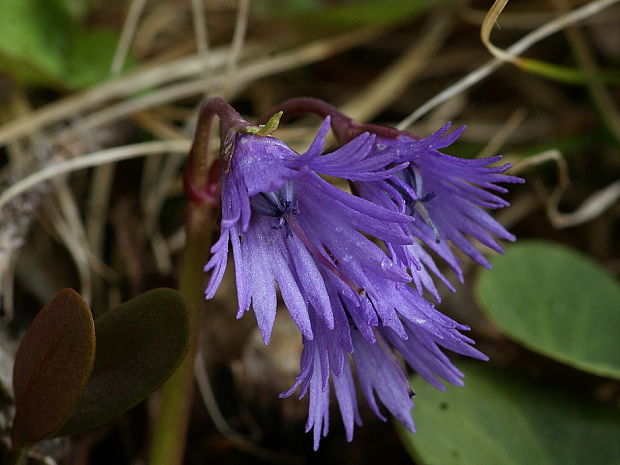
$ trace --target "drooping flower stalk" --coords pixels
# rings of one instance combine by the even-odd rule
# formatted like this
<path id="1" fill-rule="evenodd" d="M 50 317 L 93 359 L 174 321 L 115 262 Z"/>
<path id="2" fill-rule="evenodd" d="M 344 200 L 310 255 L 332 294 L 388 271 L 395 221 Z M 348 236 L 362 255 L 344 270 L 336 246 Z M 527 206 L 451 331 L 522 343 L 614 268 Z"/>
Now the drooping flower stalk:
<path id="1" fill-rule="evenodd" d="M 187 431 L 193 396 L 193 364 L 200 336 L 199 312 L 204 308 L 204 273 L 202 269 L 209 256 L 209 239 L 215 222 L 216 210 L 219 198 L 219 160 L 209 163 L 207 147 L 211 124 L 214 116 L 219 116 L 221 129 L 235 128 L 241 118 L 237 112 L 221 99 L 211 99 L 202 106 L 198 116 L 197 127 L 194 140 L 184 172 L 184 184 L 187 201 L 186 212 L 186 241 L 179 280 L 179 289 L 186 299 L 190 318 L 190 329 L 193 336 L 192 342 L 185 359 L 163 387 L 159 407 L 159 413 L 153 428 L 149 461 L 150 465 L 180 465 L 183 461 Z"/>
<path id="2" fill-rule="evenodd" d="M 329 116 L 334 133 L 340 143 L 345 143 L 350 141 L 359 135 L 365 132 L 388 138 L 396 138 L 402 134 L 402 131 L 389 127 L 371 124 L 363 124 L 355 121 L 341 112 L 334 106 L 320 99 L 309 97 L 298 97 L 287 100 L 274 108 L 262 119 L 267 121 L 274 114 L 282 112 L 285 121 L 298 116 L 309 114 L 314 114 L 324 118 Z M 417 136 L 409 135 L 414 138 Z"/>

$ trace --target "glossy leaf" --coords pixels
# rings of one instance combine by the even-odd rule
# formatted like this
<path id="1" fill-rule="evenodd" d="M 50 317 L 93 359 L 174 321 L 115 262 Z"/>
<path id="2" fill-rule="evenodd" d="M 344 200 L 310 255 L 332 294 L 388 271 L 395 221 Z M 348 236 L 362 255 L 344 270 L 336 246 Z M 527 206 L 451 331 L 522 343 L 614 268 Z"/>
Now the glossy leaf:
<path id="1" fill-rule="evenodd" d="M 171 289 L 156 289 L 147 292 L 105 313 L 96 321 L 97 349 L 95 368 L 75 410 L 58 435 L 69 435 L 96 427 L 123 413 L 144 399 L 157 389 L 174 371 L 183 359 L 189 346 L 190 335 L 187 309 L 184 298 L 178 292 Z"/>
<path id="2" fill-rule="evenodd" d="M 479 363 L 467 363 L 462 366 L 465 376 L 465 387 L 450 386 L 445 393 L 439 392 L 418 377 L 414 378 L 416 397 L 416 406 L 413 411 L 418 433 L 413 434 L 399 427 L 399 433 L 406 447 L 421 465 L 616 465 L 620 456 L 620 413 L 614 405 L 604 406 L 587 397 L 586 393 L 570 393 L 563 387 L 543 387 L 521 374 Z"/>
<path id="3" fill-rule="evenodd" d="M 550 242 L 523 241 L 506 249 L 506 255 L 496 257 L 492 260 L 493 270 L 483 270 L 477 283 L 477 293 L 482 306 L 508 336 L 537 352 L 594 374 L 620 379 L 620 285 L 594 261 L 567 248 Z"/>
<path id="4" fill-rule="evenodd" d="M 70 415 L 87 381 L 93 367 L 95 356 L 95 337 L 94 324 L 90 310 L 84 299 L 72 289 L 64 289 L 57 294 L 36 316 L 21 342 L 16 355 L 13 376 L 13 381 L 16 411 L 12 432 L 14 444 L 19 445 L 36 442 L 56 432 Z"/>

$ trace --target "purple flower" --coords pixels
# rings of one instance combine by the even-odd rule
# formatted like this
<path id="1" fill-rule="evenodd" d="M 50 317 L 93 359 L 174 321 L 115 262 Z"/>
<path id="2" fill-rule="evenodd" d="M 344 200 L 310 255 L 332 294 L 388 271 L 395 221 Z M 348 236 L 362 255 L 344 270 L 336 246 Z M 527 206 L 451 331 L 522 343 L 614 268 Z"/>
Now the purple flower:
<path id="1" fill-rule="evenodd" d="M 446 135 L 451 125 L 447 124 L 427 138 L 415 139 L 404 134 L 395 139 L 384 137 L 377 137 L 372 153 L 381 156 L 391 156 L 399 162 L 406 163 L 407 167 L 389 178 L 374 182 L 357 182 L 356 186 L 361 196 L 381 206 L 411 215 L 416 219 L 402 227 L 415 239 L 413 244 L 386 244 L 393 260 L 405 265 L 413 277 L 416 288 L 421 292 L 425 289 L 439 302 L 440 298 L 433 281 L 432 275 L 437 276 L 450 290 L 455 290 L 436 265 L 429 249 L 447 263 L 462 283 L 463 277 L 460 262 L 451 249 L 451 245 L 484 267 L 490 267 L 489 263 L 471 241 L 473 239 L 499 253 L 504 252 L 495 238 L 512 241 L 516 238 L 484 210 L 505 207 L 508 203 L 493 192 L 506 193 L 507 189 L 496 184 L 500 182 L 511 183 L 522 183 L 523 179 L 503 174 L 511 165 L 491 166 L 500 160 L 501 156 L 479 159 L 466 159 L 454 157 L 437 151 L 452 144 L 464 132 L 464 126 Z"/>
<path id="2" fill-rule="evenodd" d="M 222 213 L 220 238 L 211 249 L 212 257 L 205 267 L 205 271 L 213 271 L 205 293 L 207 298 L 212 298 L 224 275 L 230 243 L 233 249 L 238 299 L 238 318 L 252 306 L 264 341 L 268 345 L 276 310 L 276 283 L 293 320 L 306 338 L 313 339 L 309 313 L 316 313 L 330 329 L 334 329 L 334 314 L 329 292 L 342 292 L 341 299 L 366 301 L 366 289 L 375 285 L 375 275 L 406 282 L 409 278 L 403 270 L 393 270 L 380 265 L 386 254 L 361 232 L 395 243 L 405 244 L 411 241 L 396 225 L 412 220 L 409 216 L 379 207 L 368 201 L 344 192 L 325 181 L 310 169 L 338 158 L 363 161 L 364 155 L 369 153 L 375 137 L 365 133 L 343 148 L 317 159 L 321 152 L 324 138 L 330 127 L 327 119 L 307 152 L 300 156 L 275 137 L 236 133 L 235 149 L 228 167 L 222 175 L 221 201 Z M 357 174 L 361 178 L 376 179 L 376 166 L 362 164 Z M 336 277 L 339 289 L 327 289 L 323 274 Z M 393 172 L 379 167 L 386 177 Z"/>
<path id="3" fill-rule="evenodd" d="M 291 316 L 301 332 L 304 346 L 298 378 L 285 397 L 297 391 L 300 397 L 309 396 L 307 431 L 313 429 L 315 450 L 328 430 L 330 390 L 333 386 L 348 440 L 352 438 L 354 425 L 361 423 L 351 362 L 355 365 L 360 390 L 373 411 L 384 420 L 378 401 L 408 429 L 415 429 L 410 413 L 413 394 L 396 352 L 417 372 L 439 389 L 443 389 L 440 378 L 454 384 L 462 384 L 461 374 L 444 354 L 442 348 L 480 359 L 486 359 L 460 331 L 469 329 L 437 311 L 424 297 L 419 283 L 437 295 L 425 267 L 444 279 L 421 244 L 433 250 L 458 271 L 458 263 L 446 243 L 450 241 L 483 264 L 487 262 L 462 236 L 463 232 L 489 245 L 488 231 L 502 238 L 513 238 L 479 207 L 504 205 L 502 200 L 469 183 L 499 189 L 491 183 L 515 179 L 498 174 L 506 168 L 488 168 L 489 160 L 459 160 L 435 151 L 456 138 L 452 135 L 442 138 L 443 131 L 421 141 L 408 138 L 391 139 L 364 133 L 332 153 L 321 154 L 330 122 L 327 117 L 307 152 L 299 155 L 274 137 L 235 132 L 234 148 L 222 172 L 221 203 L 222 209 L 221 236 L 211 250 L 213 255 L 204 268 L 212 273 L 205 292 L 207 298 L 213 298 L 225 271 L 230 245 L 233 253 L 238 297 L 238 318 L 252 307 L 264 341 L 268 345 L 276 312 L 276 284 Z M 316 173 L 337 176 L 354 182 L 362 197 L 338 189 Z M 384 241 L 391 255 L 387 255 L 375 240 Z"/>

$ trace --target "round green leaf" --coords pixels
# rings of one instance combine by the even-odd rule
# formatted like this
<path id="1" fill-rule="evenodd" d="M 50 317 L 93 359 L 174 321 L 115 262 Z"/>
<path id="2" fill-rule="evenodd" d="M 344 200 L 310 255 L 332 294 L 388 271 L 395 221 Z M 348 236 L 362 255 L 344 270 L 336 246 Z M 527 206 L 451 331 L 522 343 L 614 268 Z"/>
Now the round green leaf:
<path id="1" fill-rule="evenodd" d="M 103 314 L 96 322 L 97 346 L 96 360 L 92 375 L 73 413 L 57 435 L 69 435 L 96 427 L 123 413 L 147 397 L 160 386 L 174 371 L 183 359 L 188 349 L 190 340 L 188 314 L 185 301 L 181 294 L 171 289 L 153 289 Z"/>
<path id="2" fill-rule="evenodd" d="M 542 386 L 518 374 L 479 363 L 467 363 L 464 367 L 466 385 L 462 387 L 451 386 L 444 394 L 415 377 L 416 405 L 413 412 L 418 433 L 413 434 L 399 427 L 399 433 L 406 447 L 421 465 L 616 465 L 620 456 L 620 412 L 614 407 L 602 405 L 579 394 Z"/>
<path id="3" fill-rule="evenodd" d="M 72 289 L 64 289 L 57 294 L 36 316 L 21 342 L 16 355 L 13 374 L 13 381 L 16 411 L 12 432 L 14 447 L 38 441 L 56 432 L 68 418 L 76 403 L 92 370 L 95 357 L 95 337 L 94 324 L 90 310 L 84 299 Z"/>
<path id="4" fill-rule="evenodd" d="M 479 277 L 477 284 L 477 292 L 481 305 L 507 335 L 530 349 L 583 370 L 599 375 L 620 379 L 620 286 L 593 261 L 569 249 L 550 242 L 525 241 L 507 248 L 505 256 L 494 257 L 492 270 L 484 270 Z"/>

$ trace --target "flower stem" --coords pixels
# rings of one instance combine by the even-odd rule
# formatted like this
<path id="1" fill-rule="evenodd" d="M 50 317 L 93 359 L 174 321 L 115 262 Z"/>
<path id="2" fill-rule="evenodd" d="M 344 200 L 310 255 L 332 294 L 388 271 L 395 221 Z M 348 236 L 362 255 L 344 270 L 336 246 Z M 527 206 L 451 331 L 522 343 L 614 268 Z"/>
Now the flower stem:
<path id="1" fill-rule="evenodd" d="M 339 110 L 334 106 L 322 100 L 310 97 L 298 97 L 287 100 L 273 108 L 261 121 L 265 121 L 278 112 L 282 111 L 285 120 L 306 114 L 314 114 L 323 117 L 330 116 L 332 128 L 336 137 L 341 144 L 347 143 L 354 138 L 364 132 L 368 132 L 390 138 L 397 138 L 402 132 L 396 129 L 388 127 L 369 124 L 361 124 L 354 121 Z M 417 136 L 406 134 L 415 138 L 417 138 Z"/>
<path id="2" fill-rule="evenodd" d="M 226 145 L 231 132 L 239 129 L 248 124 L 239 114 L 236 110 L 220 97 L 215 97 L 206 101 L 201 107 L 198 114 L 198 120 L 193 142 L 188 158 L 186 169 L 186 175 L 185 180 L 187 193 L 187 183 L 189 183 L 192 191 L 208 190 L 209 172 L 208 158 L 207 156 L 211 126 L 214 116 L 218 116 L 220 120 L 221 158 L 225 160 Z"/>
<path id="3" fill-rule="evenodd" d="M 203 267 L 209 256 L 209 240 L 213 226 L 214 215 L 212 204 L 191 202 L 188 206 L 187 221 L 187 240 L 180 279 L 180 291 L 186 298 L 190 315 L 190 328 L 193 336 L 189 350 L 183 362 L 162 388 L 159 415 L 154 426 L 150 456 L 150 465 L 180 465 L 183 459 L 194 390 L 193 381 L 193 364 L 197 349 L 197 344 L 200 339 L 200 327 L 198 323 L 198 313 L 204 305 L 204 276 Z"/>
<path id="4" fill-rule="evenodd" d="M 193 377 L 193 366 L 200 339 L 199 313 L 204 306 L 204 292 L 205 278 L 203 268 L 209 257 L 210 242 L 215 218 L 215 207 L 217 203 L 217 189 L 213 187 L 219 180 L 209 167 L 208 156 L 208 142 L 211 123 L 215 115 L 220 116 L 220 127 L 227 132 L 242 118 L 223 99 L 215 98 L 209 100 L 201 107 L 194 139 L 187 163 L 184 180 L 188 201 L 186 219 L 186 241 L 179 283 L 180 291 L 187 301 L 192 339 L 188 352 L 183 362 L 162 388 L 159 411 L 153 430 L 150 454 L 150 465 L 180 465 L 183 461 L 194 389 Z"/>

